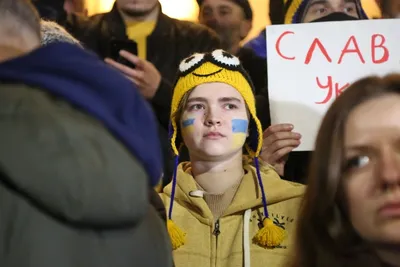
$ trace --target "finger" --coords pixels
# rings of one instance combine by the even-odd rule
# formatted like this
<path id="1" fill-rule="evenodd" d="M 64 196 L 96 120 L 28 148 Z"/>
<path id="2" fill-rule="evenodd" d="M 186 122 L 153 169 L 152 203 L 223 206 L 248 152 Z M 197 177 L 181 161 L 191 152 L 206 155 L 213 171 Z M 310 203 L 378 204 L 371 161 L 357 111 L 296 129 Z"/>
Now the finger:
<path id="1" fill-rule="evenodd" d="M 133 78 L 126 75 L 124 75 L 124 76 L 137 86 L 139 87 L 140 82 L 137 80 Z"/>
<path id="2" fill-rule="evenodd" d="M 295 127 L 291 124 L 275 124 L 270 126 L 264 131 L 263 136 L 264 137 L 266 137 L 272 134 L 277 132 L 288 131 L 292 131 L 294 128 Z"/>
<path id="3" fill-rule="evenodd" d="M 145 82 L 145 74 L 143 70 L 136 69 L 132 69 L 131 73 L 131 77 L 136 80 L 141 81 L 141 83 Z"/>
<path id="4" fill-rule="evenodd" d="M 268 146 L 277 141 L 286 140 L 299 140 L 301 139 L 301 135 L 299 133 L 291 132 L 278 132 L 274 133 L 265 138 L 264 137 L 263 143 L 267 146 Z"/>
<path id="5" fill-rule="evenodd" d="M 272 165 L 280 161 L 296 148 L 297 147 L 286 147 L 277 151 L 273 154 L 272 155 L 270 159 Z"/>
<path id="6" fill-rule="evenodd" d="M 145 65 L 145 61 L 144 61 L 137 56 L 133 54 L 128 52 L 125 50 L 121 50 L 119 54 L 124 58 L 132 63 L 136 66 L 136 68 L 140 69 L 144 69 Z"/>
<path id="7" fill-rule="evenodd" d="M 129 77 L 134 77 L 135 74 L 135 70 L 127 66 L 117 62 L 109 58 L 107 58 L 106 57 L 105 62 L 115 68 L 121 72 L 125 75 Z"/>
<path id="8" fill-rule="evenodd" d="M 292 139 L 288 139 L 286 140 L 280 140 L 273 143 L 266 147 L 266 150 L 270 152 L 270 154 L 276 153 L 275 152 L 287 147 L 297 147 L 301 144 L 300 140 Z"/>

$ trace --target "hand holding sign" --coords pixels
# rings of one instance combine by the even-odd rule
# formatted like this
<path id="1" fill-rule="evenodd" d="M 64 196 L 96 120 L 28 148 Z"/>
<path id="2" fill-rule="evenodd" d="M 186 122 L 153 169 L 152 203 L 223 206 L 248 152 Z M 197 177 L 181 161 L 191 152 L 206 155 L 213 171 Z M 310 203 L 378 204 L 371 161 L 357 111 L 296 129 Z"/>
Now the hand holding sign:
<path id="1" fill-rule="evenodd" d="M 304 151 L 313 150 L 316 135 L 322 118 L 332 102 L 354 81 L 362 77 L 370 75 L 384 75 L 394 72 L 400 72 L 400 51 L 397 46 L 400 41 L 399 20 L 362 20 L 360 21 L 350 21 L 281 25 L 269 26 L 267 30 L 268 72 L 268 82 L 271 116 L 272 123 L 276 124 L 290 122 L 302 136 L 302 142 L 295 150 Z"/>
<path id="2" fill-rule="evenodd" d="M 288 154 L 294 149 L 300 145 L 300 140 L 301 136 L 299 133 L 293 132 L 293 125 L 289 124 L 275 124 L 277 125 L 272 125 L 265 130 L 263 134 L 263 144 L 262 151 L 260 156 L 262 160 L 273 166 L 279 175 L 284 176 L 284 166 L 286 162 Z"/>

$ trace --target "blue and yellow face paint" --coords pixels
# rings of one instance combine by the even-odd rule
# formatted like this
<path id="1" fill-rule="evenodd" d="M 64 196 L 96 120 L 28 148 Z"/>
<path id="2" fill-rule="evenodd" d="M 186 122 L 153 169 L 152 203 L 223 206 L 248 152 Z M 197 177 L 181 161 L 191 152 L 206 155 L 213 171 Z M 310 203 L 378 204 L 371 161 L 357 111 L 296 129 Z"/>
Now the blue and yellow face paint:
<path id="1" fill-rule="evenodd" d="M 192 134 L 194 131 L 194 123 L 195 119 L 193 118 L 188 118 L 190 119 L 183 120 L 181 124 L 182 130 L 182 134 L 186 135 L 187 134 Z"/>
<path id="2" fill-rule="evenodd" d="M 232 125 L 233 141 L 233 145 L 232 143 L 233 148 L 238 148 L 243 147 L 244 144 L 247 137 L 249 121 L 244 119 L 232 119 Z"/>

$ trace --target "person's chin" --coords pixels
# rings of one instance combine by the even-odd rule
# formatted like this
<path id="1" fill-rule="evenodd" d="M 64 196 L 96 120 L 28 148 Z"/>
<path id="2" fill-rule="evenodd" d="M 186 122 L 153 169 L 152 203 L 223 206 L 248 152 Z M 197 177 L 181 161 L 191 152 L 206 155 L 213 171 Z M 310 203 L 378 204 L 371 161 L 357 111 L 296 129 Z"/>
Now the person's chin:
<path id="1" fill-rule="evenodd" d="M 229 154 L 230 150 L 229 152 L 226 145 L 225 147 L 223 144 L 206 144 L 202 149 L 204 154 L 209 157 L 216 158 L 223 157 L 228 154 Z"/>
<path id="2" fill-rule="evenodd" d="M 379 235 L 381 243 L 392 244 L 400 244 L 400 230 L 399 232 L 400 226 L 400 218 L 398 217 L 396 218 L 391 218 L 390 220 L 386 220 L 385 222 L 381 224 L 381 230 Z"/>
<path id="3" fill-rule="evenodd" d="M 123 12 L 129 16 L 134 17 L 140 17 L 145 16 L 149 14 L 156 8 L 157 8 L 157 5 L 150 7 L 146 4 L 141 5 L 133 4 L 129 4 L 123 8 L 122 9 Z"/>

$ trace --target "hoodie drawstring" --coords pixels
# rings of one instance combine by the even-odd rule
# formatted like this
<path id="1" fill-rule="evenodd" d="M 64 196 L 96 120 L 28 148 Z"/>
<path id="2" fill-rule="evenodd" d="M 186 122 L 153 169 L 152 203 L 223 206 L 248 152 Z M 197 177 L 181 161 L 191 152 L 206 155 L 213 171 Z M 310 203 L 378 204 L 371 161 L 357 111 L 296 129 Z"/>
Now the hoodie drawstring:
<path id="1" fill-rule="evenodd" d="M 243 228 L 243 240 L 244 260 L 244 267 L 249 267 L 251 266 L 250 247 L 250 234 L 249 236 L 250 229 L 250 225 L 249 227 L 251 215 L 251 209 L 247 209 L 244 214 L 244 216 L 243 221 L 244 219 Z"/>

